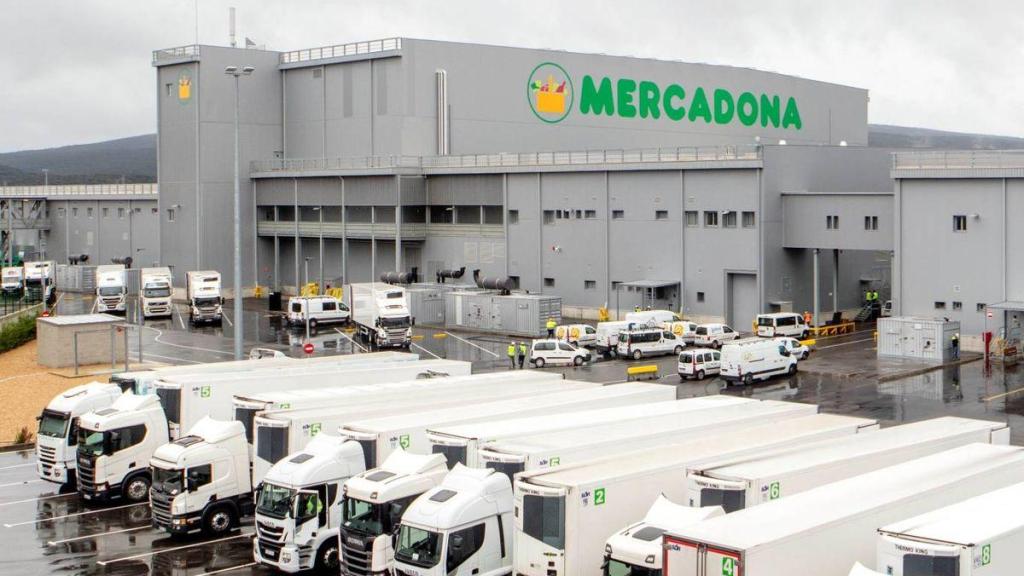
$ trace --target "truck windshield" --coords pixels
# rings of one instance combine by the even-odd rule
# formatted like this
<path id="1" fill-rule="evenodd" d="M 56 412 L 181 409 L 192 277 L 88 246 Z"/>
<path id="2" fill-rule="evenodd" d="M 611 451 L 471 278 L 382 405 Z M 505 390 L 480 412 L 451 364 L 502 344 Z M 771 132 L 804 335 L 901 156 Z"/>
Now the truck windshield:
<path id="1" fill-rule="evenodd" d="M 156 467 L 152 467 L 152 482 L 153 488 L 161 492 L 176 495 L 182 491 L 183 481 L 183 475 L 182 470 L 176 469 L 164 469 Z"/>
<path id="2" fill-rule="evenodd" d="M 410 321 L 408 316 L 387 318 L 384 317 L 380 318 L 380 325 L 384 328 L 394 328 L 398 329 L 410 327 Z"/>
<path id="3" fill-rule="evenodd" d="M 277 518 L 284 518 L 289 514 L 292 502 L 295 494 L 295 490 L 267 483 L 261 489 L 257 505 L 257 513 Z"/>
<path id="4" fill-rule="evenodd" d="M 121 295 L 122 291 L 122 287 L 101 287 L 97 290 L 100 296 L 117 296 Z"/>
<path id="5" fill-rule="evenodd" d="M 208 307 L 215 306 L 219 304 L 219 298 L 215 297 L 206 297 L 204 298 L 197 298 L 194 300 L 196 307 Z"/>
<path id="6" fill-rule="evenodd" d="M 401 525 L 398 543 L 395 555 L 396 560 L 419 567 L 428 568 L 435 566 L 439 562 L 442 551 L 442 537 L 439 533 L 405 525 Z"/>
<path id="7" fill-rule="evenodd" d="M 78 438 L 78 451 L 86 455 L 97 456 L 103 456 L 105 444 L 105 434 L 102 432 L 79 429 Z"/>
<path id="8" fill-rule="evenodd" d="M 609 559 L 606 563 L 604 569 L 604 576 L 662 576 L 662 571 L 657 569 L 637 566 L 613 559 Z"/>
<path id="9" fill-rule="evenodd" d="M 143 296 L 147 298 L 161 298 L 170 296 L 170 289 L 167 287 L 155 287 L 151 288 L 147 287 L 148 288 L 144 289 Z"/>
<path id="10" fill-rule="evenodd" d="M 745 508 L 745 492 L 740 490 L 708 488 L 704 488 L 700 490 L 701 500 L 701 506 L 722 506 L 726 513 L 730 513 Z"/>
<path id="11" fill-rule="evenodd" d="M 378 535 L 384 533 L 384 515 L 382 506 L 374 504 L 353 498 L 346 498 L 344 502 L 343 514 L 345 527 L 360 532 L 373 535 Z"/>
<path id="12" fill-rule="evenodd" d="M 904 562 L 903 571 L 904 576 L 959 576 L 959 566 L 960 560 L 958 556 L 948 556 L 944 557 L 909 554 L 903 557 Z"/>
<path id="13" fill-rule="evenodd" d="M 524 495 L 523 502 L 523 530 L 525 534 L 558 550 L 564 549 L 565 541 L 565 500 L 563 496 Z"/>
<path id="14" fill-rule="evenodd" d="M 67 433 L 67 429 L 69 418 L 67 414 L 56 412 L 44 411 L 40 420 L 38 434 L 41 436 L 45 436 L 57 438 L 64 438 Z"/>

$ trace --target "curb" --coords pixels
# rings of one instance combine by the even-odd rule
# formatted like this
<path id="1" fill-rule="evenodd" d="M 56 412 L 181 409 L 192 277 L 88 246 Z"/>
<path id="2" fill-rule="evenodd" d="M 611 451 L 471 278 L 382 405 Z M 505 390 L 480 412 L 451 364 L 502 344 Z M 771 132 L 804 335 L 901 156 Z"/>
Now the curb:
<path id="1" fill-rule="evenodd" d="M 961 359 L 955 362 L 941 364 L 908 371 L 893 375 L 881 376 L 878 379 L 880 383 L 923 374 L 949 367 L 958 366 L 982 360 L 983 356 L 976 358 Z"/>
<path id="2" fill-rule="evenodd" d="M 0 453 L 13 452 L 26 450 L 35 448 L 35 444 L 33 441 L 32 443 L 12 444 L 0 446 Z"/>

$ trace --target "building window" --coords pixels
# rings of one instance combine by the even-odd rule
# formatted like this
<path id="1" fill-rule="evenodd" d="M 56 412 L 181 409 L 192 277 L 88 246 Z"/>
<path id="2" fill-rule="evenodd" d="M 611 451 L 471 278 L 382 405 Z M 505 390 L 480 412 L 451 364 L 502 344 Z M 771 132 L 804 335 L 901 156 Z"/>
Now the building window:
<path id="1" fill-rule="evenodd" d="M 402 220 L 403 224 L 422 224 L 426 223 L 426 207 L 421 205 L 408 205 L 402 207 Z M 330 221 L 341 222 L 340 210 L 335 211 L 330 207 L 325 207 L 324 221 Z"/>
<path id="2" fill-rule="evenodd" d="M 121 207 L 120 206 L 117 210 L 118 214 L 118 217 L 123 219 L 125 216 L 125 208 Z"/>
<path id="3" fill-rule="evenodd" d="M 154 207 L 152 207 L 151 210 L 151 214 L 154 215 L 158 215 L 158 208 Z"/>
<path id="4" fill-rule="evenodd" d="M 78 216 L 78 208 L 76 207 L 72 207 L 72 216 L 73 218 L 77 218 Z"/>
<path id="5" fill-rule="evenodd" d="M 452 224 L 454 221 L 454 207 L 450 206 L 430 206 L 430 222 L 434 224 Z"/>
<path id="6" fill-rule="evenodd" d="M 322 70 L 321 68 L 317 68 L 312 71 L 312 74 L 313 78 L 321 78 L 322 74 Z"/>
<path id="7" fill-rule="evenodd" d="M 967 230 L 967 215 L 953 215 L 953 230 L 956 232 L 963 232 Z"/>
<path id="8" fill-rule="evenodd" d="M 697 302 L 702 304 L 705 300 L 705 293 L 701 291 L 697 292 Z"/>
<path id="9" fill-rule="evenodd" d="M 962 302 L 958 301 L 953 301 L 952 304 L 952 308 L 955 312 L 956 311 L 962 310 Z"/>
<path id="10" fill-rule="evenodd" d="M 87 212 L 86 210 L 87 216 L 91 220 L 94 216 L 94 209 L 91 207 L 87 207 Z"/>
<path id="11" fill-rule="evenodd" d="M 743 228 L 751 228 L 755 227 L 755 212 L 751 211 L 743 211 L 742 214 L 742 224 Z"/>
<path id="12" fill-rule="evenodd" d="M 175 210 L 174 208 L 171 208 L 167 209 L 167 218 L 168 222 L 174 222 L 176 217 Z"/>
<path id="13" fill-rule="evenodd" d="M 613 210 L 612 213 L 612 219 L 623 219 L 624 217 L 624 210 Z"/>
<path id="14" fill-rule="evenodd" d="M 65 213 L 65 208 L 61 207 L 57 210 L 58 217 L 63 218 L 65 217 L 66 211 Z"/>
<path id="15" fill-rule="evenodd" d="M 472 224 L 476 225 L 481 223 L 481 210 L 479 205 L 471 205 L 469 206 L 455 206 L 455 222 L 458 224 Z"/>
<path id="16" fill-rule="evenodd" d="M 498 225 L 503 224 L 503 211 L 501 206 L 495 206 L 488 205 L 483 207 L 483 224 Z"/>
<path id="17" fill-rule="evenodd" d="M 172 95 L 172 89 L 173 83 L 166 83 L 165 86 L 166 93 L 167 97 Z"/>
<path id="18" fill-rule="evenodd" d="M 737 213 L 734 211 L 727 211 L 722 216 L 722 223 L 723 227 L 728 228 L 735 228 L 737 223 Z"/>
<path id="19" fill-rule="evenodd" d="M 585 210 L 584 213 L 584 218 L 587 219 L 596 219 L 596 210 Z"/>
<path id="20" fill-rule="evenodd" d="M 576 210 L 575 211 L 575 218 L 580 219 L 584 218 L 583 217 L 583 211 L 578 209 Z"/>
<path id="21" fill-rule="evenodd" d="M 544 283 L 544 287 L 549 288 L 553 288 L 555 285 L 555 279 L 553 278 L 549 278 L 545 277 L 543 281 Z"/>
<path id="22" fill-rule="evenodd" d="M 826 215 L 826 228 L 830 230 L 837 230 L 839 227 L 839 215 Z"/>
<path id="23" fill-rule="evenodd" d="M 141 207 L 136 207 L 135 206 L 134 211 L 136 214 L 141 214 L 142 210 Z"/>
<path id="24" fill-rule="evenodd" d="M 553 224 L 555 220 L 555 211 L 551 210 L 543 210 L 543 224 Z"/>
<path id="25" fill-rule="evenodd" d="M 869 231 L 878 230 L 878 216 L 864 216 L 864 229 Z"/>
<path id="26" fill-rule="evenodd" d="M 596 290 L 596 281 L 592 280 L 585 280 L 584 283 L 584 289 L 587 290 Z"/>
<path id="27" fill-rule="evenodd" d="M 934 308 L 938 310 L 944 310 L 946 307 L 946 303 L 943 301 L 938 301 L 934 302 Z"/>
<path id="28" fill-rule="evenodd" d="M 105 207 L 103 207 L 101 213 L 102 213 L 102 217 L 105 218 L 109 217 L 109 208 Z"/>
<path id="29" fill-rule="evenodd" d="M 508 224 L 519 224 L 519 210 L 508 210 Z"/>
<path id="30" fill-rule="evenodd" d="M 704 227 L 717 227 L 719 224 L 719 213 L 716 211 L 704 211 Z"/>
<path id="31" fill-rule="evenodd" d="M 667 220 L 668 218 L 668 211 L 666 210 L 656 210 L 655 213 L 655 219 L 658 220 Z"/>
<path id="32" fill-rule="evenodd" d="M 684 215 L 685 215 L 685 225 L 688 227 L 694 227 L 698 226 L 698 211 L 686 211 Z"/>
<path id="33" fill-rule="evenodd" d="M 984 303 L 977 303 L 976 306 L 976 311 L 979 312 L 986 312 L 987 305 Z"/>

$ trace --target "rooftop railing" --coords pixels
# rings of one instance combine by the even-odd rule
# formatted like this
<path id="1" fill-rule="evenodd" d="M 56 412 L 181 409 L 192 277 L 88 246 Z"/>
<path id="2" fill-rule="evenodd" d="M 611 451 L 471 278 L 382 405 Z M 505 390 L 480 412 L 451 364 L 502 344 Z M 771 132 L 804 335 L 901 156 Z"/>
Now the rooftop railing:
<path id="1" fill-rule="evenodd" d="M 600 150 L 553 152 L 509 153 L 439 156 L 388 156 L 261 160 L 251 162 L 251 172 L 296 172 L 408 168 L 415 169 L 547 167 L 569 166 L 732 161 L 755 161 L 761 159 L 761 148 L 755 145 L 747 146 L 689 147 L 625 150 Z"/>
<path id="2" fill-rule="evenodd" d="M 1024 168 L 1024 150 L 1004 150 L 1000 151 L 984 150 L 953 150 L 949 151 L 924 150 L 916 151 L 897 152 L 893 154 L 893 170 L 936 169 L 989 169 Z"/>
<path id="3" fill-rule="evenodd" d="M 42 198 L 60 196 L 117 196 L 140 195 L 158 195 L 158 185 L 154 183 L 130 183 L 128 184 L 91 184 L 16 186 L 0 186 L 0 197 L 27 197 Z"/>
<path id="4" fill-rule="evenodd" d="M 280 63 L 285 64 L 341 57 L 376 53 L 401 49 L 401 38 L 389 38 L 383 39 L 304 49 L 285 52 L 280 55 Z"/>
<path id="5" fill-rule="evenodd" d="M 153 51 L 152 56 L 152 62 L 155 64 L 161 61 L 185 58 L 196 58 L 200 56 L 200 46 L 196 44 L 188 45 L 157 50 Z"/>

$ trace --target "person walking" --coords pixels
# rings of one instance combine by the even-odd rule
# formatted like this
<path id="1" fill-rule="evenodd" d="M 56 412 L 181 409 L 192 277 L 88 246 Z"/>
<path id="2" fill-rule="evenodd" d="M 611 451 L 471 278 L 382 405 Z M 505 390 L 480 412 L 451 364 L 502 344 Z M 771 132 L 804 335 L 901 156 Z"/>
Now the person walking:
<path id="1" fill-rule="evenodd" d="M 527 352 L 527 346 L 525 342 L 520 342 L 518 346 L 518 368 L 523 370 Z"/>
<path id="2" fill-rule="evenodd" d="M 553 318 L 549 318 L 546 323 L 547 335 L 549 339 L 554 337 L 557 324 Z"/>
<path id="3" fill-rule="evenodd" d="M 952 355 L 954 360 L 959 360 L 960 356 L 959 343 L 959 333 L 954 333 L 951 339 Z"/>
<path id="4" fill-rule="evenodd" d="M 510 363 L 510 369 L 514 370 L 516 366 L 516 342 L 512 341 L 514 342 L 510 342 L 507 348 L 507 355 L 509 359 Z"/>

